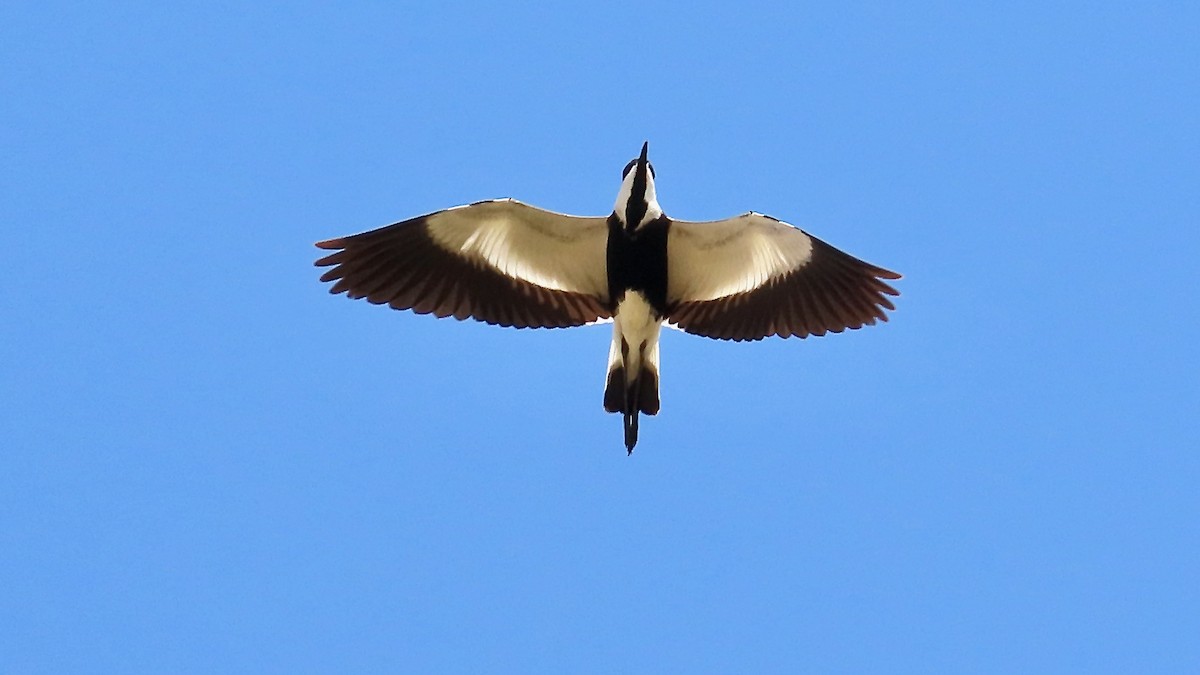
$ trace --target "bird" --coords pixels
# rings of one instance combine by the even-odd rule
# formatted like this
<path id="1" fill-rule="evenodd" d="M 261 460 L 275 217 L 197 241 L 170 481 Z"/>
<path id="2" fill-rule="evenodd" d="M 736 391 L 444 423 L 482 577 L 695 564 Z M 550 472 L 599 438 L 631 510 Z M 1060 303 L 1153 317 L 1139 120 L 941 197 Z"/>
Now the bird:
<path id="1" fill-rule="evenodd" d="M 631 455 L 638 439 L 639 414 L 659 414 L 660 330 L 663 325 L 717 340 L 756 341 L 770 336 L 806 338 L 887 321 L 898 291 L 886 282 L 902 278 L 898 273 L 862 261 L 784 221 L 752 211 L 723 220 L 692 222 L 668 218 L 659 203 L 646 141 L 637 157 L 626 163 L 612 212 L 606 216 L 586 217 L 555 213 L 512 199 L 485 200 L 430 213 L 365 232 L 321 241 L 315 246 L 330 252 L 314 262 L 325 270 L 320 282 L 333 282 L 330 292 L 401 310 L 517 328 L 566 328 L 611 321 L 613 325 L 603 397 L 604 411 L 622 414 L 625 450 Z"/>

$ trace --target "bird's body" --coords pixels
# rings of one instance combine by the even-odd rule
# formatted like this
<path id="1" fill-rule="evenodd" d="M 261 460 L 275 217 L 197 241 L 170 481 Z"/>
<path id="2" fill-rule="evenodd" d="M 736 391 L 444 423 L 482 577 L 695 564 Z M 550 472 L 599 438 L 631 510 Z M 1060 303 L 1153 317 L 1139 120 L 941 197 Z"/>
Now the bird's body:
<path id="1" fill-rule="evenodd" d="M 319 248 L 338 250 L 316 261 L 318 266 L 333 266 L 321 280 L 337 280 L 331 291 L 395 308 L 515 327 L 572 327 L 612 318 L 614 326 L 603 401 L 605 410 L 623 414 L 626 447 L 630 454 L 637 440 L 638 414 L 659 412 L 659 333 L 664 322 L 691 333 L 719 339 L 756 340 L 770 335 L 806 337 L 887 321 L 884 309 L 894 309 L 886 296 L 899 294 L 880 279 L 897 279 L 900 275 L 862 262 L 783 222 L 755 213 L 703 224 L 668 219 L 658 203 L 646 144 L 639 157 L 627 165 L 612 213 L 606 218 L 577 217 L 548 212 L 513 200 L 487 201 L 437 212 L 368 232 L 318 243 Z"/>

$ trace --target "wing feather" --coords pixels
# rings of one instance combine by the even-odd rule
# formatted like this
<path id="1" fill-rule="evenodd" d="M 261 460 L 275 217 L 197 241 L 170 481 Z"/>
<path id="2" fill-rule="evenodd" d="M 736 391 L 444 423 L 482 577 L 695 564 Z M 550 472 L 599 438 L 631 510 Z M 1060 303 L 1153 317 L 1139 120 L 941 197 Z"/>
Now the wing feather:
<path id="1" fill-rule="evenodd" d="M 521 327 L 561 327 L 581 325 L 610 317 L 606 265 L 607 226 L 604 218 L 584 218 L 548 212 L 511 199 L 471 204 L 415 218 L 364 233 L 318 242 L 317 247 L 334 251 L 316 261 L 317 266 L 331 268 L 321 276 L 321 282 L 334 282 L 331 293 L 345 293 L 351 298 L 440 317 L 471 318 L 494 324 Z"/>
<path id="2" fill-rule="evenodd" d="M 858 328 L 888 319 L 885 310 L 895 309 L 888 297 L 899 293 L 882 280 L 899 279 L 901 275 L 859 260 L 784 222 L 760 214 L 750 213 L 730 219 L 711 222 L 672 222 L 668 237 L 668 321 L 684 331 L 717 339 L 756 340 L 772 335 L 805 337 Z"/>

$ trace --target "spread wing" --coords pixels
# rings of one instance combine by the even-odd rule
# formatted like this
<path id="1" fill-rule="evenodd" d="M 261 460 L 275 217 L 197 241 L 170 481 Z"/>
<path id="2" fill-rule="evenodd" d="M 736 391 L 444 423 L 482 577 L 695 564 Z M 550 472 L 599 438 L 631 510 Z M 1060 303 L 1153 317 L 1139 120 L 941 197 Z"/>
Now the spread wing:
<path id="1" fill-rule="evenodd" d="M 607 227 L 605 218 L 576 217 L 545 211 L 514 200 L 495 200 L 448 209 L 359 234 L 318 242 L 317 247 L 337 251 L 316 261 L 316 266 L 333 267 L 322 275 L 321 282 L 336 281 L 330 293 L 346 293 L 351 298 L 441 317 L 472 318 L 492 324 L 520 327 L 564 327 L 581 325 L 610 317 L 606 265 Z"/>
<path id="2" fill-rule="evenodd" d="M 804 337 L 859 328 L 888 318 L 884 310 L 895 309 L 888 297 L 899 293 L 881 279 L 898 279 L 901 275 L 863 262 L 790 225 L 761 214 L 749 213 L 729 219 L 711 222 L 672 222 L 668 236 L 668 321 L 687 332 L 718 339 L 757 340 L 771 335 Z"/>

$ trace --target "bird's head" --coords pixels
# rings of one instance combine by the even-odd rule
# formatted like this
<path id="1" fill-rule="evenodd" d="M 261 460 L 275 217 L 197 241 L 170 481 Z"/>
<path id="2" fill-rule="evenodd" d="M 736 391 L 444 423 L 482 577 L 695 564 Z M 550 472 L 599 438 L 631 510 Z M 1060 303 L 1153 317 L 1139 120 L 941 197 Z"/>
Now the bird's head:
<path id="1" fill-rule="evenodd" d="M 623 224 L 627 230 L 635 230 L 646 223 L 656 219 L 661 216 L 663 212 L 657 201 L 654 180 L 654 168 L 647 160 L 648 142 L 644 143 L 639 156 L 628 163 L 624 169 L 622 183 L 614 207 L 614 213 Z"/>

